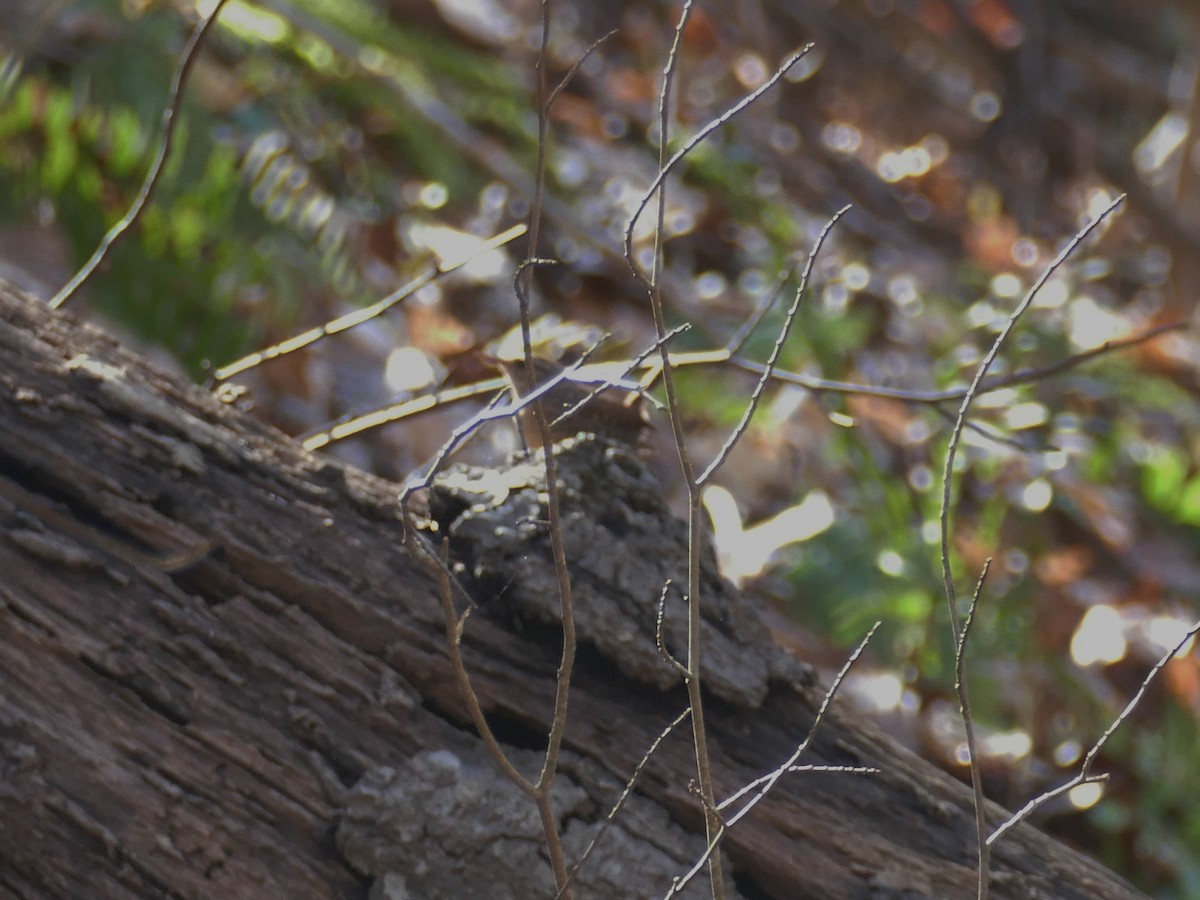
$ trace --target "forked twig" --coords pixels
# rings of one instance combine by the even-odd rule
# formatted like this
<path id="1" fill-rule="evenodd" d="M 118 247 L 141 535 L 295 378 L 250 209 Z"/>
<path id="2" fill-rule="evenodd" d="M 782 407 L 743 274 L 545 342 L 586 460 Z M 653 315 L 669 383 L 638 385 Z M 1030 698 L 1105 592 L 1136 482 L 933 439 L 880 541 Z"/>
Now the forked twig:
<path id="1" fill-rule="evenodd" d="M 1040 795 L 1030 801 L 995 830 L 987 840 L 988 845 L 994 844 L 1011 828 L 1025 819 L 1045 803 L 1085 783 L 1099 783 L 1108 780 L 1108 774 L 1092 775 L 1091 769 L 1103 747 L 1120 726 L 1124 724 L 1141 703 L 1149 687 L 1172 658 L 1200 633 L 1200 621 L 1197 621 L 1172 648 L 1165 653 L 1145 677 L 1136 693 L 1087 753 L 1077 775 L 1064 784 Z"/>
<path id="2" fill-rule="evenodd" d="M 723 822 L 715 835 L 710 836 L 707 847 L 698 861 L 683 875 L 675 879 L 669 892 L 665 895 L 664 900 L 674 896 L 693 879 L 716 852 L 725 831 L 734 826 L 764 798 L 787 772 L 792 771 L 798 760 L 811 745 L 822 722 L 838 690 L 851 669 L 865 651 L 869 642 L 882 623 L 876 621 L 843 665 L 827 690 L 806 736 L 787 760 L 773 771 L 741 788 L 720 804 L 719 809 L 724 809 L 754 790 L 754 795 L 732 815 Z"/>
<path id="3" fill-rule="evenodd" d="M 655 193 L 659 192 L 667 176 L 682 159 L 716 130 L 725 125 L 769 90 L 798 62 L 816 45 L 810 43 L 791 54 L 777 67 L 773 74 L 754 90 L 743 97 L 725 112 L 710 121 L 665 163 L 660 162 L 659 171 L 630 220 L 625 232 L 625 254 L 627 259 L 632 260 L 632 245 L 635 226 Z M 685 24 L 691 6 L 687 2 L 677 25 L 675 41 L 667 68 L 673 72 L 675 58 L 681 34 L 679 24 Z M 660 135 L 660 145 L 666 149 L 666 134 L 664 129 Z M 662 98 L 666 97 L 670 82 L 665 80 Z"/>
<path id="4" fill-rule="evenodd" d="M 815 261 L 825 241 L 838 221 L 849 211 L 850 206 L 844 206 L 831 217 L 822 228 L 812 245 L 793 299 L 777 336 L 762 373 L 750 397 L 741 419 L 731 431 L 727 439 L 710 464 L 697 479 L 697 485 L 704 485 L 724 463 L 748 427 L 771 377 L 795 319 L 809 282 Z"/>
<path id="5" fill-rule="evenodd" d="M 90 258 L 50 302 L 50 307 L 56 309 L 70 300 L 101 264 L 118 241 L 138 219 L 146 208 L 164 169 L 174 138 L 178 113 L 188 76 L 209 29 L 216 20 L 227 0 L 217 0 L 211 12 L 198 23 L 182 51 L 168 91 L 168 98 L 162 114 L 161 137 L 158 149 L 137 196 L 123 217 L 110 228 Z"/>
<path id="6" fill-rule="evenodd" d="M 1076 234 L 1045 269 L 1014 309 L 977 368 L 971 383 L 963 397 L 949 440 L 943 471 L 939 524 L 940 540 L 939 549 L 944 589 L 952 632 L 957 643 L 960 639 L 958 604 L 952 571 L 949 542 L 949 512 L 951 499 L 953 464 L 969 410 L 989 369 L 1009 336 L 1040 290 L 1077 247 L 1114 211 L 1124 198 L 1121 194 Z M 966 716 L 964 722 L 968 761 L 977 798 L 982 792 L 974 723 Z M 986 900 L 988 892 L 987 862 L 987 844 L 983 841 L 980 848 L 979 900 Z M 964 677 L 959 686 L 960 704 L 969 708 L 968 684 Z"/>

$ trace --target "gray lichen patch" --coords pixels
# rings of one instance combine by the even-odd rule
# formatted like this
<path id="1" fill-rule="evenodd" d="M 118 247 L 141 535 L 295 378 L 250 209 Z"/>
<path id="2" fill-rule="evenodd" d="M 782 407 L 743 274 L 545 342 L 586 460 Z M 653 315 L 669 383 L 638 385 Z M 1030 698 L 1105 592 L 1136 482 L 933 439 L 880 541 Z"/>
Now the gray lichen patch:
<path id="1" fill-rule="evenodd" d="M 555 444 L 564 545 L 571 572 L 578 636 L 613 662 L 624 675 L 665 689 L 681 682 L 680 669 L 664 657 L 655 643 L 659 598 L 667 579 L 673 584 L 667 593 L 663 630 L 664 644 L 680 662 L 686 655 L 688 534 L 686 523 L 675 518 L 667 507 L 660 486 L 631 448 L 589 434 Z M 502 585 L 504 611 L 547 624 L 558 623 L 560 606 L 547 523 L 545 467 L 541 452 L 500 471 L 457 467 L 435 482 L 428 506 L 442 533 L 450 535 L 453 558 L 470 582 L 485 589 L 476 598 L 486 613 L 498 598 L 486 596 L 488 586 Z M 765 698 L 770 680 L 785 668 L 756 607 L 720 575 L 710 542 L 703 542 L 700 586 L 705 685 L 721 698 L 755 709 Z"/>

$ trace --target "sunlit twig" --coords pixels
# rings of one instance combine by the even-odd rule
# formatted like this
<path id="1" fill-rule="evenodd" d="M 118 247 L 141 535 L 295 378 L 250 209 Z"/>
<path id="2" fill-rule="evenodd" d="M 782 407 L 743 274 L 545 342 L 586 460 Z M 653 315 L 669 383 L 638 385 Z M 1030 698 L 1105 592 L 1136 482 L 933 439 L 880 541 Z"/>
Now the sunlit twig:
<path id="1" fill-rule="evenodd" d="M 440 277 L 464 266 L 486 253 L 505 245 L 525 233 L 526 225 L 518 224 L 482 243 L 467 256 L 430 266 L 418 276 L 374 304 L 348 313 L 320 326 L 246 356 L 214 371 L 213 378 L 217 381 L 223 381 L 268 361 L 306 347 L 326 337 L 345 331 L 380 315 L 411 296 L 423 287 Z"/>

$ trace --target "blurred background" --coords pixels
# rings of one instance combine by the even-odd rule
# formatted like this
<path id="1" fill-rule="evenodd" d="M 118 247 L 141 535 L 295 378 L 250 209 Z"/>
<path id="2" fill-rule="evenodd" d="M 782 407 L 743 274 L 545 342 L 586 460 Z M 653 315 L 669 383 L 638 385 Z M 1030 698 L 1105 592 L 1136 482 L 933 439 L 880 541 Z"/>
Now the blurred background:
<path id="1" fill-rule="evenodd" d="M 767 599 L 779 638 L 829 672 L 876 618 L 884 624 L 850 689 L 897 739 L 966 779 L 937 549 L 941 467 L 957 402 L 937 393 L 964 387 L 1013 308 L 1067 240 L 1121 192 L 1127 200 L 1043 287 L 992 371 L 1051 370 L 980 398 L 960 456 L 952 541 L 965 594 L 988 556 L 994 559 L 971 641 L 970 668 L 989 796 L 1012 809 L 1066 779 L 1154 664 L 1200 615 L 1200 349 L 1195 328 L 1200 265 L 1200 7 L 1183 0 L 820 0 L 722 0 L 696 8 L 683 37 L 673 102 L 672 148 L 767 79 L 790 51 L 811 41 L 815 47 L 752 107 L 697 148 L 669 182 L 663 284 L 672 324 L 693 323 L 675 350 L 721 348 L 784 276 L 782 295 L 741 352 L 745 360 L 765 360 L 816 233 L 839 207 L 854 204 L 823 249 L 781 365 L 800 378 L 883 386 L 910 394 L 896 400 L 784 384 L 769 390 L 755 422 L 706 497 L 726 574 Z M 72 307 L 196 379 L 236 358 L 370 303 L 528 216 L 537 157 L 536 63 L 541 7 L 529 0 L 230 0 L 187 85 L 177 146 L 155 201 Z M 135 197 L 155 148 L 167 86 L 190 27 L 214 0 L 8 0 L 0 5 L 0 276 L 50 298 Z M 648 308 L 621 255 L 626 225 L 656 172 L 657 94 L 679 7 L 667 2 L 561 3 L 553 6 L 548 75 L 552 85 L 584 58 L 549 112 L 548 187 L 539 255 L 561 263 L 536 271 L 534 305 L 547 345 L 590 343 L 607 332 L 600 358 L 633 357 L 654 339 Z M 294 436 L 393 403 L 493 378 L 483 359 L 518 321 L 511 273 L 530 248 L 522 238 L 426 285 L 385 316 L 239 375 L 237 402 Z M 1193 648 L 1168 664 L 1141 708 L 1109 742 L 1097 766 L 1109 784 L 1073 792 L 1040 812 L 1041 827 L 1097 856 L 1157 898 L 1200 897 L 1200 669 Z M 479 406 L 449 404 L 328 449 L 387 478 L 403 479 Z M 692 453 L 706 464 L 741 413 L 755 377 L 728 364 L 678 373 Z M 471 452 L 493 461 L 517 445 L 514 429 L 500 423 Z M 660 438 L 654 469 L 678 497 L 671 447 Z M 1183 325 L 1116 352 L 1074 358 L 1175 322 Z M 634 234 L 636 252 L 649 248 L 650 214 Z"/>

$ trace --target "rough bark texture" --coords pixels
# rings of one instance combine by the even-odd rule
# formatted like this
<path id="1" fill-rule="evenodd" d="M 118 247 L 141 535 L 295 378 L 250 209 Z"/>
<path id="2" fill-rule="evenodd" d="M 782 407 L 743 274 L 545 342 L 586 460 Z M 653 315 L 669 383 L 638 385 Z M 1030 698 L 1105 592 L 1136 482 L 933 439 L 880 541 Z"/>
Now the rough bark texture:
<path id="1" fill-rule="evenodd" d="M 549 897 L 553 893 L 533 807 L 502 779 L 468 726 L 448 665 L 444 620 L 428 570 L 403 550 L 395 486 L 317 457 L 193 386 L 157 371 L 98 331 L 0 287 L 0 893 L 19 897 Z M 725 849 L 737 896 L 795 898 L 973 898 L 974 836 L 969 792 L 843 708 L 824 724 L 807 762 L 880 767 L 881 776 L 794 775 L 727 837 Z M 603 548 L 577 571 L 584 634 L 556 803 L 569 853 L 577 856 L 654 736 L 683 708 L 683 690 L 642 643 L 653 638 L 653 617 L 629 604 L 654 605 L 659 585 L 640 582 L 672 571 L 682 552 L 663 549 L 680 534 L 629 459 L 586 442 L 584 452 L 626 471 L 630 484 L 591 507 L 595 484 L 580 474 L 565 501 L 577 545 Z M 557 648 L 544 597 L 550 564 L 541 538 L 522 523 L 538 513 L 535 475 L 524 472 L 509 494 L 466 503 L 454 487 L 440 489 L 434 505 L 480 607 L 466 627 L 465 654 L 481 702 L 520 765 L 534 772 L 553 699 Z M 822 690 L 771 648 L 764 628 L 730 589 L 717 585 L 706 625 L 714 648 L 710 724 L 718 793 L 727 793 L 777 765 L 806 734 Z M 651 758 L 632 801 L 579 877 L 579 897 L 660 897 L 701 848 L 701 817 L 688 787 L 693 765 L 686 729 L 679 729 Z M 1128 898 L 1139 894 L 1103 868 L 1026 826 L 995 848 L 993 897 Z M 499 526 L 515 536 L 507 545 L 490 540 Z"/>

